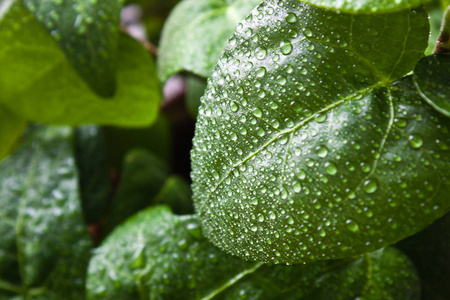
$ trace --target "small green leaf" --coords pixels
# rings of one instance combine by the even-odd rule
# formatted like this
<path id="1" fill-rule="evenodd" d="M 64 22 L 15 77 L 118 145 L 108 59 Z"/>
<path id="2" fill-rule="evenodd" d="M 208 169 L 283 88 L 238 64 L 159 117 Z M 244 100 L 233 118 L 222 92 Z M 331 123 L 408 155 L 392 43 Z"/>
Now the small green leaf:
<path id="1" fill-rule="evenodd" d="M 446 116 L 450 118 L 450 55 L 438 54 L 425 57 L 416 65 L 413 76 L 415 85 L 422 98 L 435 109 Z"/>
<path id="2" fill-rule="evenodd" d="M 175 7 L 164 26 L 162 34 L 158 60 L 158 74 L 161 81 L 164 82 L 171 76 L 182 71 L 187 71 L 206 78 L 210 76 L 213 68 L 223 50 L 227 40 L 232 33 L 239 21 L 257 5 L 262 0 L 227 0 L 184 0 Z"/>
<path id="3" fill-rule="evenodd" d="M 91 244 L 82 216 L 77 186 L 77 176 L 71 141 L 73 137 L 72 129 L 67 127 L 40 128 L 27 135 L 27 141 L 0 164 L 0 234 L 2 241 L 0 245 L 0 299 L 11 299 L 14 295 L 23 297 L 19 299 L 83 299 L 83 288 Z"/>
<path id="4" fill-rule="evenodd" d="M 77 128 L 75 132 L 75 138 L 76 160 L 79 173 L 80 194 L 82 203 L 83 213 L 87 224 L 99 223 L 106 214 L 112 194 L 112 185 L 109 172 L 109 167 L 107 163 L 105 137 L 103 128 L 95 125 L 85 125 Z"/>
<path id="5" fill-rule="evenodd" d="M 285 266 L 277 266 L 246 262 L 220 251 L 212 245 L 202 236 L 196 216 L 175 216 L 166 207 L 153 207 L 139 213 L 115 230 L 97 250 L 89 266 L 87 286 L 88 299 L 220 299 L 300 299 L 304 300 L 353 299 L 418 299 L 418 279 L 414 268 L 405 255 L 392 247 L 354 259 L 342 261 L 317 262 L 305 265 Z"/>
<path id="6" fill-rule="evenodd" d="M 7 110 L 0 106 L 0 161 L 7 155 L 9 154 L 17 140 L 22 134 L 25 128 L 26 124 L 25 120 L 11 113 Z"/>
<path id="7" fill-rule="evenodd" d="M 133 149 L 126 154 L 124 160 L 121 175 L 121 180 L 115 196 L 111 205 L 107 223 L 105 227 L 105 235 L 109 232 L 116 226 L 124 220 L 140 210 L 152 204 L 152 201 L 158 193 L 163 185 L 169 174 L 169 170 L 166 164 L 157 157 L 143 149 Z"/>
<path id="8" fill-rule="evenodd" d="M 175 214 L 190 214 L 194 213 L 190 187 L 182 177 L 176 176 L 170 176 L 166 181 L 158 194 L 155 198 L 152 203 L 154 205 L 166 205 L 170 207 Z"/>
<path id="9" fill-rule="evenodd" d="M 23 0 L 29 9 L 54 38 L 63 50 L 69 61 L 84 80 L 98 95 L 105 97 L 112 97 L 115 91 L 116 83 L 116 58 L 119 33 L 119 22 L 122 0 L 97 1 L 59 0 Z"/>
<path id="10" fill-rule="evenodd" d="M 397 12 L 402 10 L 414 8 L 419 6 L 430 1 L 431 0 L 394 0 L 396 1 L 388 0 L 343 0 L 339 1 L 331 0 L 304 0 L 303 2 L 316 6 L 327 9 L 332 9 L 347 13 L 376 13 Z"/>
<path id="11" fill-rule="evenodd" d="M 245 259 L 281 263 L 296 263 L 316 260 L 342 258 L 373 251 L 413 234 L 444 214 L 449 209 L 450 179 L 450 121 L 433 110 L 418 95 L 410 77 L 396 82 L 397 78 L 411 71 L 427 46 L 428 18 L 423 9 L 373 16 L 340 14 L 291 1 L 268 1 L 253 11 L 242 23 L 230 41 L 211 77 L 200 107 L 192 153 L 193 200 L 205 234 L 219 248 Z M 245 33 L 250 30 L 255 34 L 251 38 Z"/>
<path id="12" fill-rule="evenodd" d="M 123 34 L 119 36 L 117 67 L 117 89 L 114 97 L 106 100 L 94 93 L 78 75 L 74 70 L 59 47 L 50 35 L 29 12 L 19 0 L 9 0 L 2 2 L 0 12 L 0 43 L 2 47 L 0 54 L 0 104 L 4 106 L 18 116 L 35 122 L 75 125 L 89 123 L 118 125 L 125 126 L 139 126 L 148 125 L 153 122 L 157 114 L 161 97 L 160 89 L 154 64 L 150 56 L 138 42 Z"/>

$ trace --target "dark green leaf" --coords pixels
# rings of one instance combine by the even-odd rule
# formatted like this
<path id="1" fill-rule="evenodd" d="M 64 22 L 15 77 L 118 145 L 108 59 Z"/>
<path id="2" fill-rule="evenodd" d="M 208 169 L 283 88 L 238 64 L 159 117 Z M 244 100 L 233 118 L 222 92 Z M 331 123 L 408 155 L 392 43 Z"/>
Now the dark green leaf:
<path id="1" fill-rule="evenodd" d="M 0 43 L 2 47 L 0 54 L 0 103 L 13 113 L 28 120 L 46 123 L 53 123 L 75 125 L 86 123 L 107 124 L 113 124 L 125 126 L 141 126 L 150 124 L 156 117 L 161 96 L 155 69 L 152 59 L 145 49 L 138 42 L 123 34 L 119 36 L 117 75 L 117 89 L 114 97 L 107 100 L 96 95 L 75 72 L 62 51 L 49 34 L 28 11 L 19 0 L 2 1 L 0 12 Z"/>
<path id="2" fill-rule="evenodd" d="M 152 125 L 147 127 L 141 128 L 108 127 L 104 127 L 105 131 L 106 146 L 108 153 L 108 157 L 109 163 L 120 171 L 125 154 L 129 151 L 135 148 L 142 148 L 149 151 L 168 163 L 170 162 L 171 152 L 171 144 L 170 125 L 167 119 L 163 115 L 159 115 Z"/>
<path id="3" fill-rule="evenodd" d="M 409 256 L 417 268 L 421 282 L 421 299 L 446 300 L 450 298 L 450 266 L 450 213 L 447 213 L 445 216 L 438 220 L 426 229 L 400 242 L 397 246 Z"/>
<path id="4" fill-rule="evenodd" d="M 235 255 L 251 260 L 281 263 L 340 258 L 373 251 L 413 234 L 444 214 L 449 209 L 450 179 L 450 121 L 433 110 L 418 95 L 410 78 L 395 83 L 391 82 L 412 69 L 427 46 L 428 30 L 427 15 L 423 9 L 383 15 L 365 16 L 338 14 L 292 1 L 270 1 L 254 10 L 232 37 L 211 78 L 200 107 L 192 154 L 193 197 L 205 234 L 217 246 Z"/>
<path id="5" fill-rule="evenodd" d="M 79 172 L 80 192 L 82 202 L 83 212 L 87 224 L 99 223 L 106 214 L 112 194 L 112 186 L 106 156 L 106 152 L 105 137 L 103 128 L 95 125 L 88 125 L 77 128 L 75 136 L 76 159 Z"/>
<path id="6" fill-rule="evenodd" d="M 415 85 L 422 98 L 435 109 L 446 116 L 450 118 L 450 55 L 438 54 L 425 57 L 416 65 L 413 76 Z"/>
<path id="7" fill-rule="evenodd" d="M 121 222 L 140 210 L 152 204 L 152 201 L 160 190 L 168 176 L 169 170 L 166 164 L 157 157 L 143 149 L 134 149 L 127 153 L 124 159 L 120 183 L 115 196 L 112 202 L 109 215 L 105 229 L 105 233 L 109 232 Z"/>
<path id="8" fill-rule="evenodd" d="M 412 8 L 417 7 L 424 3 L 431 1 L 429 0 L 394 0 L 396 1 L 388 0 L 343 0 L 339 1 L 331 0 L 305 0 L 302 2 L 308 3 L 315 6 L 321 7 L 327 9 L 332 9 L 348 13 L 383 13 L 390 12 L 399 11 Z"/>
<path id="9" fill-rule="evenodd" d="M 231 299 L 301 299 L 305 300 L 352 299 L 417 299 L 418 283 L 416 272 L 406 257 L 397 250 L 388 248 L 372 254 L 345 261 L 316 262 L 311 264 L 291 266 L 273 266 L 260 263 L 249 263 L 222 252 L 210 244 L 202 235 L 195 216 L 175 216 L 166 207 L 154 207 L 139 213 L 114 231 L 97 251 L 89 266 L 87 289 L 88 299 Z"/>
<path id="10" fill-rule="evenodd" d="M 4 160 L 0 165 L 0 234 L 2 241 L 0 245 L 0 299 L 12 299 L 14 294 L 23 296 L 19 299 L 84 299 L 83 288 L 91 243 L 83 222 L 77 188 L 77 176 L 72 146 L 72 129 L 65 127 L 38 129 L 27 136 L 27 142 Z"/>
<path id="11" fill-rule="evenodd" d="M 75 69 L 90 87 L 99 95 L 105 97 L 113 97 L 116 85 L 115 79 L 116 59 L 119 31 L 119 22 L 122 0 L 95 1 L 61 0 L 23 0 L 29 9 L 54 38 L 63 50 L 69 61 Z"/>
<path id="12" fill-rule="evenodd" d="M 210 76 L 214 65 L 223 50 L 227 40 L 232 33 L 238 22 L 258 4 L 262 1 L 260 0 L 184 0 L 177 5 L 170 15 L 164 26 L 162 34 L 158 62 L 158 74 L 161 81 L 165 82 L 170 76 L 182 71 L 187 71 L 206 78 Z"/>
<path id="13" fill-rule="evenodd" d="M 9 154 L 17 140 L 20 136 L 25 128 L 26 123 L 25 120 L 11 113 L 7 110 L 0 106 L 0 161 L 8 154 Z"/>
<path id="14" fill-rule="evenodd" d="M 186 105 L 189 112 L 195 118 L 198 114 L 198 108 L 200 104 L 200 99 L 203 95 L 206 87 L 206 80 L 193 76 L 186 76 Z"/>
<path id="15" fill-rule="evenodd" d="M 155 198 L 152 203 L 154 205 L 166 205 L 170 207 L 175 214 L 190 214 L 194 213 L 190 187 L 182 177 L 176 176 L 170 176 L 166 181 L 161 189 L 159 193 Z"/>

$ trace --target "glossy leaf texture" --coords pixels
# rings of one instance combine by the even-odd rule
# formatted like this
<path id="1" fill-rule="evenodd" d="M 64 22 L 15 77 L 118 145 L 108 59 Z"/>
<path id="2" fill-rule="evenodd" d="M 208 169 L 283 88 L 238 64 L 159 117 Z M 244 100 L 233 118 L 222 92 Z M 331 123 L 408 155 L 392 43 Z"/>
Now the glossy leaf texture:
<path id="1" fill-rule="evenodd" d="M 90 255 L 91 242 L 83 221 L 78 191 L 77 175 L 72 146 L 73 130 L 67 127 L 39 128 L 27 134 L 25 143 L 0 164 L 0 234 L 1 238 L 0 249 L 0 299 L 84 299 L 83 290 L 86 271 Z"/>
<path id="2" fill-rule="evenodd" d="M 280 263 L 298 263 L 322 259 L 342 258 L 373 251 L 413 234 L 444 214 L 449 209 L 450 177 L 450 122 L 423 102 L 414 87 L 410 77 L 397 82 L 391 82 L 413 68 L 427 46 L 428 24 L 426 13 L 421 9 L 383 15 L 361 16 L 334 13 L 294 1 L 268 1 L 255 10 L 238 26 L 210 79 L 199 110 L 192 154 L 193 199 L 205 234 L 216 246 L 230 253 L 249 260 Z"/>
<path id="3" fill-rule="evenodd" d="M 416 65 L 413 76 L 415 85 L 419 93 L 425 101 L 439 112 L 448 117 L 450 117 L 450 55 L 438 54 L 425 57 Z"/>
<path id="4" fill-rule="evenodd" d="M 105 97 L 112 97 L 115 91 L 116 83 L 116 58 L 119 33 L 119 22 L 122 0 L 95 1 L 62 0 L 23 0 L 29 9 L 53 37 L 64 52 L 71 64 L 90 87 L 99 95 Z"/>
<path id="5" fill-rule="evenodd" d="M 317 262 L 305 265 L 289 266 L 275 266 L 246 262 L 225 253 L 213 246 L 202 235 L 195 215 L 185 216 L 174 216 L 167 207 L 154 207 L 141 212 L 116 229 L 96 251 L 89 267 L 87 286 L 87 299 L 246 299 L 335 299 L 355 299 L 359 297 L 366 299 L 417 299 L 417 276 L 413 266 L 401 252 L 392 248 L 388 248 L 372 254 L 345 261 Z"/>
<path id="6" fill-rule="evenodd" d="M 422 4 L 429 2 L 431 0 L 394 0 L 396 1 L 388 0 L 343 0 L 339 1 L 329 0 L 304 0 L 303 2 L 316 6 L 327 9 L 331 9 L 347 13 L 379 13 L 396 12 L 407 9 L 416 8 Z"/>
<path id="7" fill-rule="evenodd" d="M 227 40 L 234 30 L 239 21 L 245 17 L 262 0 L 233 0 L 229 1 L 223 0 L 184 0 L 177 5 L 172 11 L 164 26 L 161 38 L 158 62 L 158 74 L 161 81 L 165 82 L 170 76 L 182 71 L 186 71 L 206 78 L 210 76 L 213 68 L 224 48 Z"/>
<path id="8" fill-rule="evenodd" d="M 16 0 L 3 1 L 0 10 L 0 44 L 3 45 L 0 54 L 0 103 L 18 116 L 33 121 L 44 123 L 75 125 L 88 123 L 105 124 L 112 124 L 124 126 L 140 126 L 149 125 L 156 117 L 161 97 L 160 89 L 154 64 L 150 56 L 140 43 L 123 34 L 119 36 L 117 67 L 117 88 L 114 97 L 106 100 L 94 93 L 72 68 L 65 55 L 46 29 L 42 27 L 34 17 L 20 1 Z M 20 68 L 16 63 L 20 61 Z"/>
<path id="9" fill-rule="evenodd" d="M 10 153 L 18 139 L 22 134 L 26 126 L 26 122 L 24 119 L 17 116 L 0 106 L 0 161 L 8 154 Z"/>

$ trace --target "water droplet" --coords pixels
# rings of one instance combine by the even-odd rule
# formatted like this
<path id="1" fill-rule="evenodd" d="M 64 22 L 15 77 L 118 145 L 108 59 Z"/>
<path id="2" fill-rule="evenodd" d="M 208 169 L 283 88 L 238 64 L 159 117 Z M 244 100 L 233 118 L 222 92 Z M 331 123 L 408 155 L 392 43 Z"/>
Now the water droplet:
<path id="1" fill-rule="evenodd" d="M 327 119 L 327 115 L 326 113 L 322 113 L 315 116 L 315 121 L 318 123 L 322 123 Z"/>
<path id="2" fill-rule="evenodd" d="M 328 153 L 328 151 L 327 147 L 326 147 L 322 145 L 316 148 L 317 155 L 322 158 L 323 158 L 327 157 Z"/>
<path id="3" fill-rule="evenodd" d="M 353 232 L 357 232 L 359 229 L 359 227 L 357 223 L 352 220 L 348 219 L 346 222 L 347 226 L 348 229 Z"/>
<path id="4" fill-rule="evenodd" d="M 378 186 L 377 181 L 373 179 L 369 179 L 364 182 L 364 190 L 367 194 L 371 194 L 375 192 L 377 190 Z"/>
<path id="5" fill-rule="evenodd" d="M 306 26 L 303 30 L 304 33 L 306 37 L 312 37 L 313 33 L 312 35 L 312 31 L 311 28 L 307 27 Z"/>
<path id="6" fill-rule="evenodd" d="M 252 230 L 250 231 L 256 232 L 258 229 L 257 225 L 252 225 L 250 229 Z"/>
<path id="7" fill-rule="evenodd" d="M 293 187 L 294 192 L 298 193 L 300 192 L 302 187 L 300 182 L 296 182 Z"/>
<path id="8" fill-rule="evenodd" d="M 234 112 L 236 112 L 239 108 L 238 104 L 235 102 L 233 102 L 230 106 L 230 110 Z"/>
<path id="9" fill-rule="evenodd" d="M 409 135 L 408 140 L 409 138 L 409 145 L 414 149 L 420 148 L 423 144 L 423 139 L 421 135 L 417 134 L 411 134 L 413 135 Z"/>
<path id="10" fill-rule="evenodd" d="M 261 68 L 257 70 L 256 75 L 256 76 L 260 78 L 264 77 L 266 73 L 266 69 L 265 67 L 261 67 Z"/>
<path id="11" fill-rule="evenodd" d="M 325 165 L 325 171 L 330 175 L 336 175 L 337 171 L 337 166 L 332 162 L 326 162 Z"/>
<path id="12" fill-rule="evenodd" d="M 297 20 L 297 15 L 295 13 L 289 12 L 286 18 L 286 21 L 289 23 L 295 23 Z"/>
<path id="13" fill-rule="evenodd" d="M 255 55 L 257 59 L 262 60 L 267 56 L 267 50 L 264 48 L 263 47 L 259 48 L 256 52 Z"/>
<path id="14" fill-rule="evenodd" d="M 284 41 L 283 43 L 282 41 L 281 48 L 281 52 L 285 55 L 287 55 L 291 53 L 293 48 L 292 44 L 288 41 Z"/>

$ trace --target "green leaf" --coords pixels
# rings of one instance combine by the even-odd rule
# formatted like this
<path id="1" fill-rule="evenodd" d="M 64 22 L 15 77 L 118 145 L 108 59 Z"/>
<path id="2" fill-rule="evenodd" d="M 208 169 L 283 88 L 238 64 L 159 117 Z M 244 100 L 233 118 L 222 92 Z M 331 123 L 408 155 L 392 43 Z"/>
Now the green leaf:
<path id="1" fill-rule="evenodd" d="M 169 170 L 166 164 L 157 157 L 143 149 L 133 149 L 127 153 L 124 159 L 120 183 L 115 196 L 111 205 L 107 223 L 105 226 L 105 235 L 109 232 L 116 226 L 130 216 L 142 209 L 152 204 L 152 201 L 158 193 L 163 185 L 169 174 Z"/>
<path id="2" fill-rule="evenodd" d="M 194 213 L 190 187 L 182 177 L 178 176 L 170 176 L 166 181 L 158 194 L 155 198 L 152 203 L 154 205 L 166 205 L 170 207 L 175 214 L 190 214 Z"/>
<path id="3" fill-rule="evenodd" d="M 77 176 L 72 147 L 72 129 L 67 127 L 40 128 L 27 136 L 27 142 L 4 160 L 0 165 L 0 235 L 2 239 L 0 246 L 0 299 L 11 299 L 14 295 L 23 296 L 19 299 L 83 299 L 83 289 L 91 242 L 84 225 L 77 188 Z"/>
<path id="4" fill-rule="evenodd" d="M 23 0 L 29 9 L 54 38 L 62 49 L 72 65 L 89 86 L 99 95 L 105 97 L 113 97 L 116 85 L 115 79 L 117 46 L 119 34 L 119 22 L 122 0 L 99 1 L 57 0 Z"/>
<path id="5" fill-rule="evenodd" d="M 450 273 L 447 271 L 450 270 L 450 213 L 448 213 L 424 230 L 398 243 L 396 246 L 409 256 L 416 267 L 421 281 L 421 299 L 446 300 L 450 294 L 450 287 L 447 282 L 450 282 Z"/>
<path id="6" fill-rule="evenodd" d="M 158 61 L 158 74 L 161 82 L 165 82 L 170 76 L 182 71 L 187 71 L 206 78 L 210 76 L 213 68 L 223 50 L 227 40 L 232 33 L 239 21 L 247 15 L 261 0 L 188 0 L 182 1 L 174 8 L 164 26 L 161 38 Z"/>
<path id="7" fill-rule="evenodd" d="M 7 155 L 9 154 L 17 140 L 22 134 L 25 128 L 26 124 L 25 120 L 11 113 L 7 110 L 0 106 L 0 161 Z"/>
<path id="8" fill-rule="evenodd" d="M 418 280 L 415 270 L 405 255 L 394 249 L 386 249 L 354 259 L 343 261 L 317 262 L 305 265 L 287 266 L 273 266 L 260 263 L 249 263 L 222 252 L 213 246 L 202 236 L 196 216 L 175 216 L 166 207 L 154 207 L 139 213 L 114 231 L 97 250 L 89 266 L 87 286 L 88 299 L 287 299 L 319 300 L 324 299 L 417 299 L 418 289 Z"/>
<path id="9" fill-rule="evenodd" d="M 438 54 L 425 57 L 416 65 L 413 76 L 415 85 L 422 98 L 435 109 L 449 118 L 450 116 L 450 55 Z"/>
<path id="10" fill-rule="evenodd" d="M 331 9 L 336 10 L 347 13 L 376 13 L 397 12 L 402 10 L 414 8 L 419 6 L 430 1 L 431 0 L 394 0 L 396 1 L 388 0 L 344 0 L 340 1 L 328 0 L 304 0 L 303 2 L 319 7 L 327 9 Z"/>
<path id="11" fill-rule="evenodd" d="M 114 97 L 110 99 L 105 99 L 95 94 L 78 75 L 67 60 L 64 54 L 54 40 L 29 12 L 20 1 L 9 0 L 2 2 L 0 13 L 0 44 L 4 45 L 0 52 L 0 103 L 13 113 L 28 120 L 44 123 L 51 123 L 77 125 L 86 123 L 107 124 L 112 124 L 124 126 L 139 126 L 148 125 L 154 121 L 158 111 L 161 94 L 154 64 L 150 56 L 138 42 L 123 34 L 119 36 L 117 67 L 117 89 Z"/>
<path id="12" fill-rule="evenodd" d="M 83 214 L 87 224 L 92 224 L 99 223 L 106 214 L 112 194 L 112 185 L 106 155 L 106 147 L 104 129 L 95 125 L 86 125 L 77 128 L 75 132 L 75 138 L 76 160 L 79 173 L 79 181 L 81 201 L 82 201 Z"/>
<path id="13" fill-rule="evenodd" d="M 450 179 L 450 122 L 422 101 L 409 77 L 399 82 L 391 82 L 411 70 L 427 46 L 428 30 L 427 15 L 423 9 L 383 15 L 367 16 L 337 14 L 293 1 L 268 1 L 250 14 L 232 37 L 211 78 L 200 107 L 192 154 L 193 199 L 205 234 L 217 246 L 230 253 L 249 260 L 280 263 L 296 263 L 322 259 L 342 258 L 373 251 L 413 234 L 444 214 L 449 209 Z M 248 37 L 250 29 L 255 36 Z"/>

